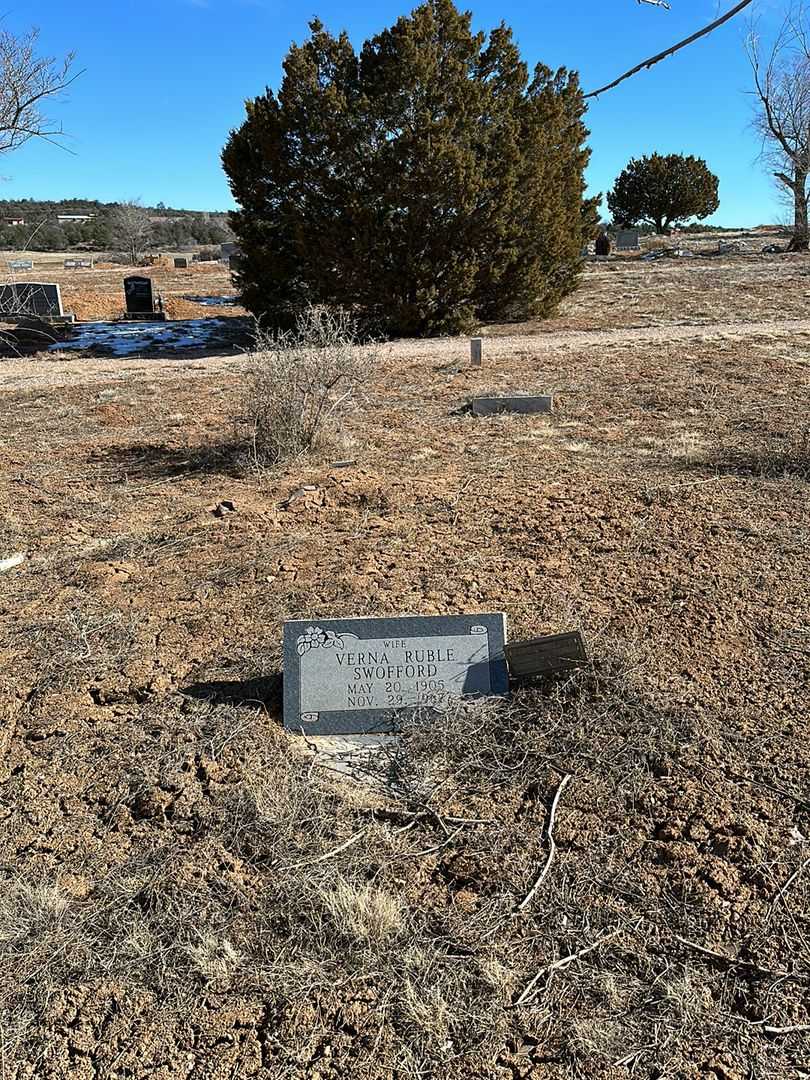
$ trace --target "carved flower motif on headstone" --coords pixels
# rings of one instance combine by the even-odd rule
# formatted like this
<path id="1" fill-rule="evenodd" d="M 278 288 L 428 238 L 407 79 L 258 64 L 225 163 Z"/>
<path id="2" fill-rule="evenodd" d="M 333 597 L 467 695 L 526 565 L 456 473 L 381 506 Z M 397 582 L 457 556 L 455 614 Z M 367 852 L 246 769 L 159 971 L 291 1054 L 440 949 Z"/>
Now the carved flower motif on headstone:
<path id="1" fill-rule="evenodd" d="M 299 656 L 303 656 L 307 651 L 313 648 L 333 648 L 344 649 L 344 642 L 342 636 L 331 631 L 318 627 L 309 627 L 298 638 L 296 642 L 296 648 Z"/>

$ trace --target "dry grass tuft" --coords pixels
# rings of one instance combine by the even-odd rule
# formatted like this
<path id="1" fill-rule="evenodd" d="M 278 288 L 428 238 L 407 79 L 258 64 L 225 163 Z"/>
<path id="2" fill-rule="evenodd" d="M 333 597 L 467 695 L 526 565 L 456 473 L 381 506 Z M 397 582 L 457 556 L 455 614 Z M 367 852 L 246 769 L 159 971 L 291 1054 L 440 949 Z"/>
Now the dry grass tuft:
<path id="1" fill-rule="evenodd" d="M 339 418 L 350 410 L 354 403 L 357 387 L 374 358 L 368 348 L 360 350 L 354 324 L 346 312 L 309 307 L 299 314 L 293 331 L 272 336 L 259 331 L 236 422 L 240 437 L 248 444 L 251 461 L 257 464 L 274 464 L 325 447 Z"/>
<path id="2" fill-rule="evenodd" d="M 745 443 L 720 441 L 710 453 L 708 462 L 720 472 L 727 472 L 773 479 L 791 479 L 810 480 L 810 426 L 806 425 L 789 430 L 775 431 L 754 429 L 748 434 Z"/>
<path id="3" fill-rule="evenodd" d="M 368 884 L 354 885 L 340 878 L 329 890 L 322 891 L 321 898 L 324 908 L 332 918 L 337 932 L 342 936 L 369 946 L 377 945 L 402 933 L 406 924 L 406 914 L 401 901 L 389 892 Z"/>

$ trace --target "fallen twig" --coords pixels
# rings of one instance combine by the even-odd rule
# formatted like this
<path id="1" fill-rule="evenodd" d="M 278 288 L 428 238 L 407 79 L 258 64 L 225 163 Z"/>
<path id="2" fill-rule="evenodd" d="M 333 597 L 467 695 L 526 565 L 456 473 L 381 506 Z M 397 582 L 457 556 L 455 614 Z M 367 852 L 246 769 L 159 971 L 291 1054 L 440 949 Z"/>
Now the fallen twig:
<path id="1" fill-rule="evenodd" d="M 358 841 L 369 831 L 368 827 L 361 830 L 339 846 L 315 858 L 306 860 L 293 864 L 289 864 L 279 867 L 279 871 L 287 871 L 300 869 L 307 866 L 315 865 L 335 856 L 339 854 Z"/>
<path id="2" fill-rule="evenodd" d="M 602 944 L 618 935 L 624 927 L 618 927 L 613 930 L 601 936 L 589 945 L 550 964 L 540 969 L 527 985 L 514 1003 L 515 1007 L 525 1004 L 534 996 L 534 989 L 541 978 L 555 970 L 561 969 L 577 959 L 593 951 Z"/>
<path id="3" fill-rule="evenodd" d="M 572 778 L 572 774 L 565 774 L 558 787 L 552 802 L 547 825 L 545 830 L 549 845 L 548 856 L 539 876 L 524 899 L 518 906 L 516 911 L 521 912 L 529 905 L 546 876 L 552 863 L 556 849 L 556 845 L 553 834 L 553 828 L 557 809 L 562 792 Z"/>
<path id="4" fill-rule="evenodd" d="M 732 966 L 743 967 L 771 977 L 802 980 L 808 978 L 807 974 L 795 973 L 764 967 L 753 962 L 729 956 L 718 951 L 713 950 L 675 934 L 675 939 L 688 947 L 702 954 Z"/>
<path id="5" fill-rule="evenodd" d="M 788 878 L 774 898 L 772 902 L 768 918 L 769 919 L 777 903 L 782 899 L 793 882 L 810 863 L 810 857 L 808 857 Z"/>
<path id="6" fill-rule="evenodd" d="M 464 826 L 462 825 L 449 835 L 440 843 L 429 848 L 417 851 L 405 852 L 398 854 L 392 856 L 390 861 L 406 858 L 415 858 L 420 857 L 440 851 L 453 841 L 462 831 Z M 413 821 L 411 825 L 416 824 Z"/>

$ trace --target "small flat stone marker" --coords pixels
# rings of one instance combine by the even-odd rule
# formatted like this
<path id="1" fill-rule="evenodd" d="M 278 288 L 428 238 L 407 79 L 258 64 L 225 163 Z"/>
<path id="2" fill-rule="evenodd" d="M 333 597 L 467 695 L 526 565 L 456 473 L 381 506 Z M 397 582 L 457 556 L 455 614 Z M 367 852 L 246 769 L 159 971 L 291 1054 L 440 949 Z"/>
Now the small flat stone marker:
<path id="1" fill-rule="evenodd" d="M 553 397 L 549 395 L 541 395 L 539 396 L 521 396 L 509 397 L 473 398 L 470 404 L 473 415 L 478 416 L 485 416 L 503 413 L 518 413 L 525 414 L 548 413 L 553 411 Z"/>
<path id="2" fill-rule="evenodd" d="M 549 675 L 576 668 L 588 659 L 584 641 L 580 632 L 574 632 L 546 636 L 506 645 L 505 650 L 510 676 L 515 679 L 530 679 L 534 677 Z"/>
<path id="3" fill-rule="evenodd" d="M 475 367 L 480 367 L 482 364 L 482 338 L 472 338 L 470 343 L 471 351 L 471 365 Z"/>
<path id="4" fill-rule="evenodd" d="M 508 690 L 508 674 L 504 656 L 505 618 L 503 613 L 459 615 L 297 620 L 283 624 L 284 674 L 284 725 L 289 731 L 314 735 L 394 732 L 408 716 L 427 709 L 438 713 L 454 698 L 505 694 Z"/>

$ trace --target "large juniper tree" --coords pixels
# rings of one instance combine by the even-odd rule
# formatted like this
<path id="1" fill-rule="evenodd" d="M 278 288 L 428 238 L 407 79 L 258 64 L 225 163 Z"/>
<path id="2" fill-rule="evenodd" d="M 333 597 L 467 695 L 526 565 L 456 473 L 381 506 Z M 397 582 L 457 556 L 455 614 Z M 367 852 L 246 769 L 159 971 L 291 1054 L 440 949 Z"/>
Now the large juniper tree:
<path id="1" fill-rule="evenodd" d="M 358 56 L 345 34 L 335 37 L 314 21 L 310 38 L 287 54 L 281 88 L 248 102 L 246 121 L 230 137 L 222 158 L 239 209 L 231 220 L 242 247 L 241 284 L 248 308 L 273 324 L 284 324 L 295 309 L 308 302 L 349 306 L 371 326 L 393 334 L 429 334 L 467 329 L 479 320 L 547 314 L 575 285 L 582 243 L 595 224 L 595 200 L 584 200 L 583 171 L 588 159 L 583 98 L 575 75 L 538 66 L 531 78 L 506 26 L 501 25 L 488 36 L 472 33 L 470 13 L 460 13 L 450 0 L 430 0 L 365 43 Z"/>

